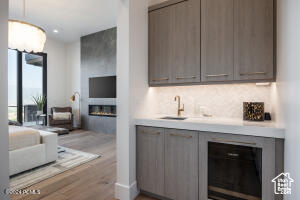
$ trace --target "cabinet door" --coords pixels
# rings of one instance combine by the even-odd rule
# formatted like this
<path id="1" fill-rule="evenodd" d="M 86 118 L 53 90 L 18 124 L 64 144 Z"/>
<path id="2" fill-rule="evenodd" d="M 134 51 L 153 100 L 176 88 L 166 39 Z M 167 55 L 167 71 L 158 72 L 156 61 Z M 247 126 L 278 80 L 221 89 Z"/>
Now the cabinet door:
<path id="1" fill-rule="evenodd" d="M 144 127 L 137 127 L 137 146 L 136 150 L 137 154 L 137 182 L 138 188 L 144 191 L 151 192 L 151 193 L 163 196 L 164 192 L 164 129 L 160 128 Z"/>
<path id="2" fill-rule="evenodd" d="M 173 15 L 173 29 L 172 42 L 173 46 L 172 49 L 173 53 L 172 58 L 173 63 L 172 65 L 173 69 L 172 74 L 172 83 L 187 83 L 200 82 L 200 0 L 189 0 L 187 1 L 183 1 L 177 4 L 172 5 Z"/>
<path id="3" fill-rule="evenodd" d="M 233 43 L 234 45 L 233 36 L 233 22 L 234 24 L 233 16 L 234 0 L 202 0 L 201 11 L 201 55 L 201 82 L 218 81 L 222 81 L 233 80 L 233 70 L 234 66 L 233 61 Z"/>
<path id="4" fill-rule="evenodd" d="M 149 81 L 148 79 L 150 85 L 154 85 L 165 84 L 170 83 L 171 79 L 172 55 L 172 50 L 171 52 L 172 46 L 172 15 L 173 11 L 171 6 L 159 9 L 149 12 L 149 58 L 148 62 L 149 62 L 148 70 L 149 76 Z"/>
<path id="5" fill-rule="evenodd" d="M 234 64 L 235 76 L 235 80 L 249 80 L 272 79 L 274 78 L 274 66 L 273 37 L 273 0 L 235 0 L 235 6 L 234 11 L 235 15 L 234 20 L 235 30 L 234 34 L 235 38 L 234 42 L 235 46 L 235 59 Z"/>
<path id="6" fill-rule="evenodd" d="M 171 199 L 178 200 L 194 200 L 198 199 L 198 133 L 193 131 L 179 130 L 169 129 L 165 129 L 165 196 Z"/>

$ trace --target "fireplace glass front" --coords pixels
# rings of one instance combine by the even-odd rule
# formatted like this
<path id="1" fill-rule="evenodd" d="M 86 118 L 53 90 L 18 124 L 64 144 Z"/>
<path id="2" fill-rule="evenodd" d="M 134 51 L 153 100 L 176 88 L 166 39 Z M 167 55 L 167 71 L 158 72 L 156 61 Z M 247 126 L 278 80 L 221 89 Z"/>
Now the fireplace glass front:
<path id="1" fill-rule="evenodd" d="M 89 115 L 94 116 L 113 117 L 116 117 L 116 106 L 114 105 L 89 105 Z"/>
<path id="2" fill-rule="evenodd" d="M 262 200 L 262 149 L 258 148 L 212 142 L 208 142 L 208 199 L 219 200 Z"/>

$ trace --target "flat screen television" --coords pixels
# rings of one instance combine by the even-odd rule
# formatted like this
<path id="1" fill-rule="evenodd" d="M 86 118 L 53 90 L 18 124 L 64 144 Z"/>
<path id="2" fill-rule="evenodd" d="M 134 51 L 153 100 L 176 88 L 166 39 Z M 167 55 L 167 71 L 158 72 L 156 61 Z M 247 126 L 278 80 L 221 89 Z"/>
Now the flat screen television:
<path id="1" fill-rule="evenodd" d="M 89 98 L 116 98 L 116 76 L 109 76 L 105 77 L 97 77 L 89 78 Z"/>

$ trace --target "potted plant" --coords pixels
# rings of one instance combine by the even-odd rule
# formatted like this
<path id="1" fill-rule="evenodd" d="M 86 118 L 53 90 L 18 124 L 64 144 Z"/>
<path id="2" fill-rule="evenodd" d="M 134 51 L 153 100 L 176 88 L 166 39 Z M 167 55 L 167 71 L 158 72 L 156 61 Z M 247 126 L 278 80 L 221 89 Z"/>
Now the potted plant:
<path id="1" fill-rule="evenodd" d="M 33 102 L 36 104 L 37 108 L 37 116 L 42 115 L 43 113 L 43 108 L 46 100 L 45 96 L 41 95 L 36 95 L 38 96 L 32 96 Z"/>

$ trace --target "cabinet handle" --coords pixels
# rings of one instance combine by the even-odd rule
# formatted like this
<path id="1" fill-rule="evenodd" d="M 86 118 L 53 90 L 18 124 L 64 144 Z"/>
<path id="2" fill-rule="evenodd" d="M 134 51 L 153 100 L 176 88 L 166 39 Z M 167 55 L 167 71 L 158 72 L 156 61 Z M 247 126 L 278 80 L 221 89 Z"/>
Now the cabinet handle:
<path id="1" fill-rule="evenodd" d="M 182 137 L 187 138 L 191 138 L 194 136 L 189 135 L 185 135 L 173 133 L 168 134 L 171 136 Z"/>
<path id="2" fill-rule="evenodd" d="M 233 153 L 227 153 L 228 156 L 233 157 L 239 157 L 239 154 Z"/>
<path id="3" fill-rule="evenodd" d="M 176 79 L 194 79 L 198 77 L 196 76 L 192 76 L 188 77 L 176 77 Z"/>
<path id="4" fill-rule="evenodd" d="M 212 138 L 212 140 L 216 142 L 229 143 L 233 143 L 247 145 L 254 145 L 255 147 L 256 143 L 248 142 L 244 142 L 229 140 L 225 140 L 216 138 Z"/>
<path id="5" fill-rule="evenodd" d="M 161 133 L 159 132 L 151 132 L 141 131 L 141 133 L 146 134 L 159 135 Z"/>
<path id="6" fill-rule="evenodd" d="M 268 73 L 266 72 L 246 72 L 244 73 L 240 73 L 241 76 L 248 75 L 263 75 Z"/>
<path id="7" fill-rule="evenodd" d="M 218 74 L 214 75 L 206 75 L 206 77 L 216 77 L 229 76 L 228 74 Z"/>
<path id="8" fill-rule="evenodd" d="M 167 77 L 164 78 L 152 79 L 152 81 L 160 81 L 169 80 L 169 78 Z"/>

